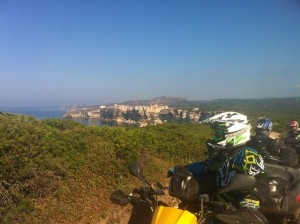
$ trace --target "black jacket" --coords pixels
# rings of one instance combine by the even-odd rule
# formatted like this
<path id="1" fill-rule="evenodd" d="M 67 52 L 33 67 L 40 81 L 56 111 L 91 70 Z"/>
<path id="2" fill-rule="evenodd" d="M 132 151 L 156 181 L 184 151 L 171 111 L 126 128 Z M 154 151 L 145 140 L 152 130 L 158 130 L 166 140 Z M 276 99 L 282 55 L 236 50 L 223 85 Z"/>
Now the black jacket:
<path id="1" fill-rule="evenodd" d="M 253 136 L 248 143 L 248 146 L 256 150 L 264 157 L 268 155 L 276 156 L 280 156 L 280 148 L 281 148 L 283 144 L 281 143 L 279 139 L 273 139 L 267 136 L 264 138 L 260 138 L 256 136 Z"/>

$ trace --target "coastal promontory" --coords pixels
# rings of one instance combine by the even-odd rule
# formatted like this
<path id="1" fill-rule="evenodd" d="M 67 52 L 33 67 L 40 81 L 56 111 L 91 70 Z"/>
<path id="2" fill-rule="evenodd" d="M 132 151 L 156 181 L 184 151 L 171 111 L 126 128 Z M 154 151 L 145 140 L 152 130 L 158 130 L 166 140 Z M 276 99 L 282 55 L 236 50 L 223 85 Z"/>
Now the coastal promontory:
<path id="1" fill-rule="evenodd" d="M 141 126 L 145 126 L 151 124 L 159 124 L 165 122 L 177 121 L 182 122 L 188 122 L 195 123 L 212 115 L 215 113 L 206 112 L 202 112 L 198 109 L 200 108 L 184 109 L 174 107 L 170 107 L 167 105 L 157 105 L 157 104 L 148 106 L 140 105 L 133 106 L 125 105 L 120 105 L 116 104 L 111 106 L 85 107 L 81 107 L 73 108 L 69 110 L 65 113 L 64 117 L 69 118 L 84 118 L 99 119 L 109 121 L 114 121 L 126 123 L 135 123 Z"/>

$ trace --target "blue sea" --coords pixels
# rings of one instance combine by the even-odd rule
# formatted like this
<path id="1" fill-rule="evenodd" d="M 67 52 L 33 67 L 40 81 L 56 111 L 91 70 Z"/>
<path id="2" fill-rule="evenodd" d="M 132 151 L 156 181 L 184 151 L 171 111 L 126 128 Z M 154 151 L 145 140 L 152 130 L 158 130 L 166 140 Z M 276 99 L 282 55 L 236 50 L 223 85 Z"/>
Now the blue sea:
<path id="1" fill-rule="evenodd" d="M 66 111 L 67 110 L 60 107 L 0 107 L 0 111 L 3 112 L 8 112 L 16 114 L 20 114 L 29 115 L 41 120 L 49 118 L 63 118 L 63 116 Z"/>
<path id="2" fill-rule="evenodd" d="M 0 107 L 0 112 L 7 112 L 17 114 L 22 114 L 32 116 L 40 120 L 48 119 L 49 118 L 62 119 L 66 119 L 73 120 L 86 126 L 101 126 L 105 125 L 112 126 L 123 126 L 115 122 L 108 122 L 97 119 L 81 118 L 64 118 L 63 116 L 67 110 L 66 108 L 60 107 Z"/>

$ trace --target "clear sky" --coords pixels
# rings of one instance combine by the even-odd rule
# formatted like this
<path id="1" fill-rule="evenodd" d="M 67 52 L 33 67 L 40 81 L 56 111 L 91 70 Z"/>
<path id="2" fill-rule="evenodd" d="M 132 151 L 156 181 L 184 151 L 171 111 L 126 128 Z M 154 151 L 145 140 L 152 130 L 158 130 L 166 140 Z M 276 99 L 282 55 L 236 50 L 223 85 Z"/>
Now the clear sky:
<path id="1" fill-rule="evenodd" d="M 300 0 L 154 0 L 0 0 L 0 106 L 40 106 L 117 103 L 128 100 L 141 99 L 150 99 L 160 96 L 185 96 L 189 100 L 206 100 L 226 98 L 300 97 Z"/>

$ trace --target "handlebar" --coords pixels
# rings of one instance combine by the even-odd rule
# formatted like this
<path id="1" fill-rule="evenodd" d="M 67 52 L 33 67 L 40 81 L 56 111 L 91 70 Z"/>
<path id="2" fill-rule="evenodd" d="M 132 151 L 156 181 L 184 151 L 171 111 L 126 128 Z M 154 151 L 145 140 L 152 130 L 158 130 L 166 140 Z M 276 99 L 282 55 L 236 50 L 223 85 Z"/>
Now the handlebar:
<path id="1" fill-rule="evenodd" d="M 165 194 L 163 190 L 160 189 L 156 190 L 155 191 L 152 187 L 148 187 L 148 186 L 146 187 L 134 188 L 133 193 L 139 194 L 142 198 L 147 198 L 147 197 L 156 195 L 160 196 Z"/>

